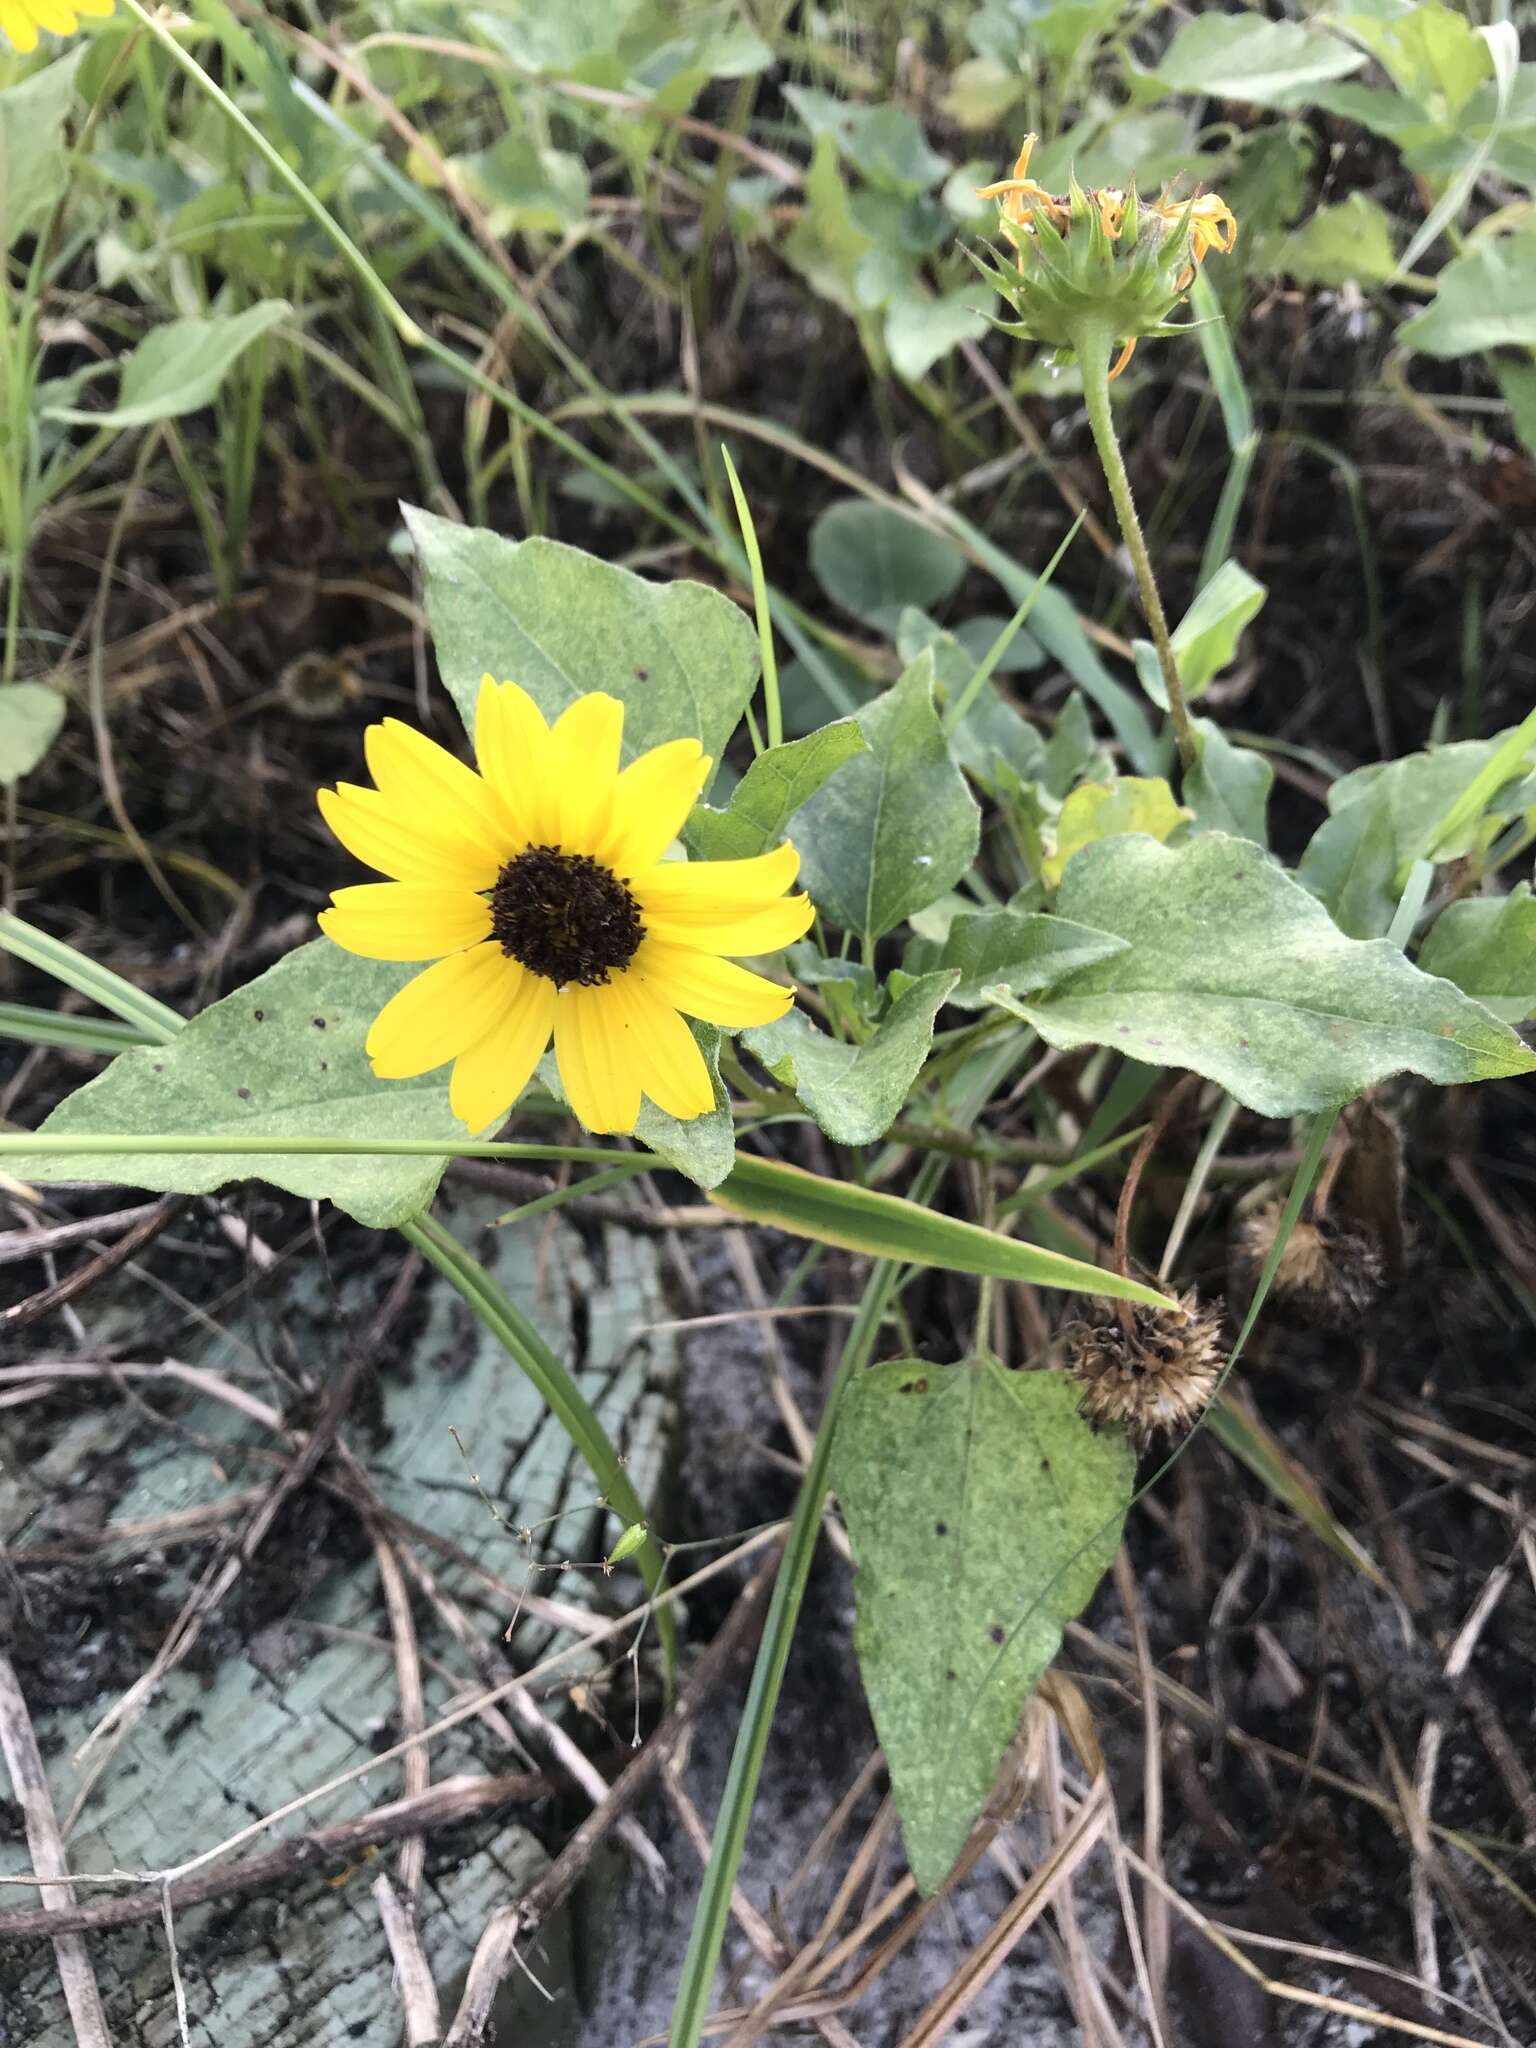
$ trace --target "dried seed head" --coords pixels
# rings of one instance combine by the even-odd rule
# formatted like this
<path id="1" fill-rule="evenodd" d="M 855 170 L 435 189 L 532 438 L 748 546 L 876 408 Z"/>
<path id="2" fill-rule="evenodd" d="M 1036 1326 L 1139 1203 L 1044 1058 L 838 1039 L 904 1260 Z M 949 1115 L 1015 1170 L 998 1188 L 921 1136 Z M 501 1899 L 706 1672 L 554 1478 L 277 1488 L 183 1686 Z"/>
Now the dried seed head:
<path id="1" fill-rule="evenodd" d="M 1210 1403 L 1224 1363 L 1220 1307 L 1202 1307 L 1193 1291 L 1179 1297 L 1180 1314 L 1141 1305 L 1132 1307 L 1128 1329 L 1107 1304 L 1065 1330 L 1065 1362 L 1082 1388 L 1080 1411 L 1095 1427 L 1119 1422 L 1138 1447 L 1146 1447 L 1160 1430 L 1175 1433 L 1187 1430 Z"/>
<path id="2" fill-rule="evenodd" d="M 1380 1296 L 1384 1282 L 1384 1260 L 1378 1245 L 1365 1233 L 1327 1217 L 1299 1217 L 1283 1249 L 1272 1286 L 1276 1305 L 1300 1320 L 1340 1331 L 1358 1326 Z M 1235 1293 L 1251 1296 L 1274 1244 L 1283 1208 L 1277 1201 L 1246 1217 L 1234 1233 L 1232 1258 Z"/>

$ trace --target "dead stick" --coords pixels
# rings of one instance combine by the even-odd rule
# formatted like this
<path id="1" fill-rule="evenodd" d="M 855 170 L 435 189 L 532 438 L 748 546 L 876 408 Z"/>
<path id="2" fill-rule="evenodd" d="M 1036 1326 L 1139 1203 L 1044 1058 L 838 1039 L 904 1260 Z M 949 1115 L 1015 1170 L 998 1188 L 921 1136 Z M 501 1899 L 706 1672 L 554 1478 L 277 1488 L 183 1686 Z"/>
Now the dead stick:
<path id="1" fill-rule="evenodd" d="M 432 2048 L 441 2038 L 441 2013 L 437 1991 L 422 1948 L 411 1902 L 403 1902 L 386 1874 L 380 1874 L 372 1888 L 393 1960 L 402 2003 L 407 2048 Z M 406 1847 L 421 1843 L 421 1836 L 412 1836 Z"/>
<path id="2" fill-rule="evenodd" d="M 761 1628 L 767 1592 L 777 1569 L 777 1546 L 742 1592 L 722 1628 L 699 1661 L 684 1695 L 613 1785 L 605 1801 L 582 1822 L 548 1870 L 517 1902 L 495 1914 L 484 1930 L 472 1960 L 463 1996 L 443 2048 L 473 2048 L 483 2040 L 497 1991 L 514 1960 L 518 1941 L 535 1932 L 575 1886 L 601 1839 L 641 1795 L 694 1722 L 702 1706 L 733 1661 Z"/>
<path id="3" fill-rule="evenodd" d="M 395 1801 L 358 1817 L 290 1838 L 270 1850 L 161 1885 L 152 1873 L 145 1876 L 146 1891 L 89 1905 L 0 1912 L 0 1942 L 111 1929 L 158 1919 L 166 1896 L 174 1913 L 232 1893 L 260 1888 L 349 1861 L 367 1847 L 467 1821 L 504 1804 L 529 1803 L 555 1789 L 545 1775 L 527 1773 L 492 1777 L 458 1776 L 440 1781 L 420 1797 Z"/>
<path id="4" fill-rule="evenodd" d="M 32 1862 L 42 1878 L 56 1881 L 41 1885 L 43 1907 L 35 1916 L 53 1938 L 59 1973 L 78 2048 L 112 2048 L 104 2012 L 88 1951 L 80 1932 L 55 1931 L 74 1905 L 64 1846 L 26 1702 L 9 1658 L 0 1652 L 0 1745 L 22 1813 Z M 152 1913 L 159 1911 L 158 1900 L 150 1901 Z"/>

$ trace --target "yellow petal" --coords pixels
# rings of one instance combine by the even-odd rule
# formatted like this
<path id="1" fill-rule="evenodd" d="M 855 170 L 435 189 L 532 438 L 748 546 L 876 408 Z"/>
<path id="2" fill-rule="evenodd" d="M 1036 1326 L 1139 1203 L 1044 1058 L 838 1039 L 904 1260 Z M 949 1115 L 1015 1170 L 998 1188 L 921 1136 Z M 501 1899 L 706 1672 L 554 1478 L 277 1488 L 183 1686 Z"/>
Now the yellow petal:
<path id="1" fill-rule="evenodd" d="M 551 730 L 552 773 L 559 817 L 558 845 L 565 851 L 591 854 L 604 838 L 610 822 L 618 774 L 624 710 L 620 701 L 600 691 L 581 696 L 562 713 Z"/>
<path id="2" fill-rule="evenodd" d="M 321 789 L 316 797 L 325 822 L 344 847 L 362 862 L 399 881 L 480 891 L 493 887 L 501 864 L 494 855 L 461 838 L 447 843 L 395 810 L 387 799 L 374 790 L 343 783 L 335 790 Z"/>
<path id="3" fill-rule="evenodd" d="M 792 1006 L 794 992 L 748 970 L 703 952 L 646 937 L 627 973 L 639 976 L 661 1000 L 691 1016 L 727 1029 L 739 1029 L 773 1022 Z"/>
<path id="4" fill-rule="evenodd" d="M 684 738 L 646 751 L 620 773 L 615 790 L 611 823 L 597 856 L 621 876 L 630 876 L 659 862 L 682 828 L 707 779 L 712 763 L 697 740 Z"/>
<path id="5" fill-rule="evenodd" d="M 334 891 L 331 905 L 319 914 L 319 927 L 336 944 L 359 957 L 394 961 L 433 960 L 486 940 L 491 930 L 491 910 L 484 898 L 467 890 L 389 882 L 351 886 Z"/>
<path id="6" fill-rule="evenodd" d="M 623 1014 L 630 1057 L 637 1065 L 642 1090 L 659 1108 L 680 1119 L 692 1119 L 714 1108 L 714 1086 L 701 1051 L 683 1018 L 641 977 L 626 972 L 612 978 L 612 1006 Z"/>
<path id="7" fill-rule="evenodd" d="M 450 1085 L 450 1107 L 474 1134 L 499 1123 L 529 1080 L 551 1037 L 557 995 L 553 983 L 509 963 L 515 974 L 505 982 L 504 1006 L 484 1035 L 456 1059 Z"/>
<path id="8" fill-rule="evenodd" d="M 778 951 L 803 936 L 814 921 L 814 908 L 808 896 L 802 893 L 748 910 L 739 911 L 719 922 L 645 915 L 645 930 L 664 943 L 695 948 L 706 953 L 733 956 L 757 956 Z"/>
<path id="9" fill-rule="evenodd" d="M 370 1028 L 365 1043 L 375 1074 L 382 1079 L 407 1079 L 430 1071 L 473 1046 L 491 1026 L 503 1004 L 509 981 L 522 972 L 495 942 L 487 942 L 428 966 L 385 1004 Z"/>
<path id="10" fill-rule="evenodd" d="M 66 35 L 72 33 L 77 25 L 74 10 L 60 0 L 26 0 L 27 9 L 41 27 L 57 34 Z"/>
<path id="11" fill-rule="evenodd" d="M 31 16 L 16 0 L 0 0 L 0 28 L 18 53 L 27 54 L 35 51 L 38 45 L 37 28 Z"/>
<path id="12" fill-rule="evenodd" d="M 367 729 L 364 738 L 366 760 L 379 791 L 400 816 L 448 844 L 462 841 L 501 863 L 520 847 L 511 817 L 485 780 L 430 738 L 397 720 L 388 719 Z"/>
<path id="13" fill-rule="evenodd" d="M 99 18 L 106 18 L 114 12 L 115 0 L 74 0 L 75 9 L 80 15 Z"/>
<path id="14" fill-rule="evenodd" d="M 716 924 L 742 912 L 756 912 L 777 899 L 796 877 L 799 867 L 799 852 L 788 842 L 766 854 L 737 861 L 661 862 L 631 877 L 629 887 L 645 916 Z"/>
<path id="15" fill-rule="evenodd" d="M 613 983 L 595 987 L 569 987 L 561 991 L 556 1003 L 554 1028 L 555 1048 L 562 1086 L 575 1116 L 594 1134 L 632 1132 L 639 1113 L 641 1089 L 637 1064 L 628 1046 L 622 997 L 616 1000 Z"/>
<path id="16" fill-rule="evenodd" d="M 476 709 L 474 744 L 481 773 L 497 793 L 526 844 L 553 844 L 558 834 L 558 807 L 555 799 L 549 731 L 542 713 L 532 697 L 515 682 L 498 683 L 488 674 L 483 677 Z"/>

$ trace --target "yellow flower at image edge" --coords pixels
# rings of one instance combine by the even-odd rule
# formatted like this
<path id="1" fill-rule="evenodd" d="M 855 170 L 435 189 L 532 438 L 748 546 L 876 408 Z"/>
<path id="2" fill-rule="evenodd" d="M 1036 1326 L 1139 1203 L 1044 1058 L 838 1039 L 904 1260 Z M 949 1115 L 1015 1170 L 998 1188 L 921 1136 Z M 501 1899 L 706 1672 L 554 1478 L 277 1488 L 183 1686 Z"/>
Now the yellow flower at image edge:
<path id="1" fill-rule="evenodd" d="M 0 0 L 0 29 L 18 53 L 27 54 L 37 49 L 40 30 L 67 37 L 75 32 L 82 17 L 107 18 L 114 10 L 115 0 Z"/>
<path id="2" fill-rule="evenodd" d="M 523 688 L 484 677 L 474 725 L 478 774 L 427 737 L 393 719 L 367 729 L 364 751 L 375 789 L 345 784 L 317 795 L 325 821 L 349 852 L 392 880 L 338 889 L 318 922 L 335 944 L 369 959 L 434 962 L 395 995 L 372 1023 L 365 1048 L 380 1079 L 411 1079 L 451 1061 L 450 1106 L 473 1132 L 498 1122 L 527 1083 L 553 1035 L 561 1082 L 575 1115 L 594 1133 L 632 1131 L 643 1093 L 670 1115 L 689 1120 L 713 1108 L 713 1082 L 685 1016 L 732 1030 L 771 1022 L 789 1010 L 793 992 L 726 957 L 772 953 L 805 934 L 814 914 L 806 895 L 784 895 L 799 869 L 792 845 L 756 857 L 724 862 L 664 860 L 712 766 L 696 738 L 666 742 L 620 768 L 623 705 L 603 692 L 581 696 L 550 726 Z"/>

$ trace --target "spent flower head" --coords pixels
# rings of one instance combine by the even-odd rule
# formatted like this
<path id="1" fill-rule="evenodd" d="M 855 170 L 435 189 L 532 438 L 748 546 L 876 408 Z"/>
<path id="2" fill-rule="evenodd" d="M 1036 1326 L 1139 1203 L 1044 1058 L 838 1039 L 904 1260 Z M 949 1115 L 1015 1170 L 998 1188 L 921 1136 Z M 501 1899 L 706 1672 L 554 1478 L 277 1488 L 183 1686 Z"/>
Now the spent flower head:
<path id="1" fill-rule="evenodd" d="M 1140 339 L 1179 331 L 1167 322 L 1209 252 L 1229 253 L 1236 240 L 1236 222 L 1227 203 L 1209 192 L 1180 202 L 1165 195 L 1153 203 L 1116 186 L 1085 190 L 1074 181 L 1067 195 L 1054 195 L 1027 174 L 1037 137 L 1026 137 L 1010 177 L 978 189 L 978 196 L 999 201 L 999 226 L 1011 249 L 1011 259 L 975 260 L 993 286 L 1013 307 L 1018 319 L 995 323 L 1005 332 L 1065 349 L 1078 348 L 1087 325 L 1119 339 L 1122 349 L 1111 375 L 1120 374 Z"/>
<path id="2" fill-rule="evenodd" d="M 1137 1448 L 1144 1448 L 1161 1432 L 1184 1432 L 1199 1418 L 1215 1392 L 1225 1360 L 1220 1309 L 1202 1306 L 1192 1291 L 1178 1297 L 1178 1313 L 1138 1304 L 1122 1313 L 1106 1304 L 1095 1304 L 1085 1318 L 1069 1324 L 1064 1333 L 1064 1362 L 1081 1387 L 1080 1413 L 1096 1427 L 1121 1423 Z"/>
<path id="3" fill-rule="evenodd" d="M 18 53 L 29 54 L 38 47 L 40 30 L 67 37 L 75 32 L 82 17 L 105 18 L 114 11 L 115 0 L 0 0 L 0 30 Z"/>
<path id="4" fill-rule="evenodd" d="M 668 741 L 620 767 L 624 706 L 600 691 L 575 699 L 550 726 L 523 688 L 484 677 L 473 732 L 478 774 L 432 740 L 395 719 L 368 728 L 364 751 L 375 788 L 343 784 L 317 797 L 327 824 L 350 853 L 391 880 L 338 889 L 318 922 L 335 944 L 371 960 L 432 962 L 384 1005 L 365 1043 L 376 1076 L 404 1080 L 453 1062 L 449 1104 L 473 1133 L 501 1121 L 553 1038 L 561 1082 L 573 1112 L 594 1133 L 633 1131 L 644 1095 L 670 1115 L 689 1120 L 714 1108 L 714 1085 L 686 1017 L 732 1029 L 769 1023 L 790 1009 L 793 991 L 729 959 L 775 952 L 805 934 L 814 913 L 805 894 L 785 895 L 800 865 L 793 846 L 733 861 L 666 860 L 712 766 L 696 738 Z"/>

